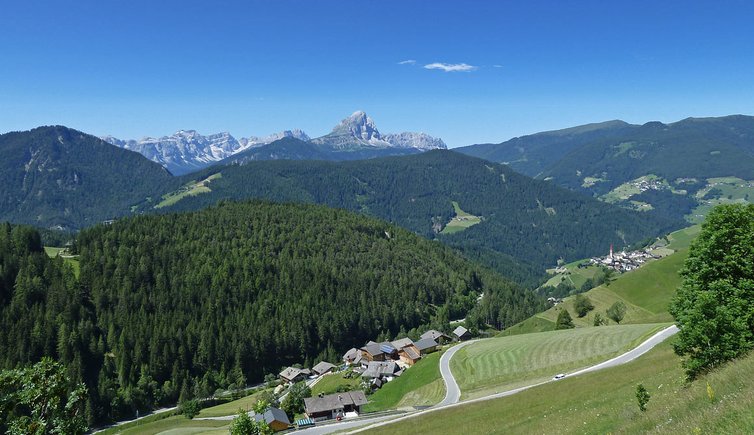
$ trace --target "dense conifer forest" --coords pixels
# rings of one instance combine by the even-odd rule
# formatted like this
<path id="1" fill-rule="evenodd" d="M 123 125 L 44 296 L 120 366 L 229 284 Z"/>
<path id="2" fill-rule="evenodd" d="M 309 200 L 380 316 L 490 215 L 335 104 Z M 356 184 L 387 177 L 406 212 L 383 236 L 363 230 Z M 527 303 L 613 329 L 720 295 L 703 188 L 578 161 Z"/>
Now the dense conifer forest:
<path id="1" fill-rule="evenodd" d="M 44 228 L 57 227 L 71 230 L 93 225 L 105 220 L 129 214 L 133 208 L 153 197 L 158 197 L 163 190 L 177 187 L 180 183 L 169 172 L 157 164 L 136 153 L 113 146 L 93 136 L 61 126 L 46 126 L 23 132 L 12 132 L 0 135 L 0 183 L 3 187 L 0 191 L 0 220 L 32 225 Z"/>
<path id="2" fill-rule="evenodd" d="M 0 364 L 5 368 L 27 365 L 47 355 L 63 362 L 74 379 L 81 379 L 89 389 L 87 412 L 91 423 L 130 416 L 135 412 L 189 398 L 209 396 L 217 390 L 260 381 L 266 373 L 277 373 L 282 366 L 298 362 L 309 365 L 323 358 L 335 360 L 348 348 L 379 337 L 392 338 L 413 328 L 427 326 L 446 328 L 449 318 L 470 316 L 503 328 L 542 309 L 541 300 L 514 284 L 459 257 L 451 249 L 382 221 L 323 206 L 225 202 L 199 212 L 130 218 L 82 231 L 75 246 L 81 263 L 80 279 L 60 258 L 50 259 L 44 254 L 37 231 L 5 224 L 0 232 Z"/>
<path id="3" fill-rule="evenodd" d="M 606 252 L 610 245 L 627 246 L 684 225 L 682 221 L 658 215 L 630 211 L 518 174 L 506 166 L 448 151 L 430 151 L 419 155 L 348 162 L 286 161 L 252 162 L 245 165 L 213 168 L 186 178 L 200 180 L 218 172 L 222 175 L 209 183 L 210 192 L 184 198 L 166 210 L 196 210 L 226 199 L 264 198 L 276 201 L 312 202 L 355 211 L 390 221 L 430 239 L 435 239 L 460 250 L 467 256 L 525 285 L 536 286 L 538 277 L 559 259 L 574 260 Z M 465 211 L 482 218 L 482 223 L 451 235 L 439 233 L 454 215 L 453 200 Z"/>

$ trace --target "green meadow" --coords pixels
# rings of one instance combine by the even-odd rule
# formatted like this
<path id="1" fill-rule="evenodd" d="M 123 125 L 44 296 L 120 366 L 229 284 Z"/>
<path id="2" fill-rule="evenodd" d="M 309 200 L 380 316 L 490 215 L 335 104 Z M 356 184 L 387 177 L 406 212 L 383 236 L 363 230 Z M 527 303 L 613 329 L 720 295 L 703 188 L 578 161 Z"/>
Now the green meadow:
<path id="1" fill-rule="evenodd" d="M 476 398 L 547 380 L 559 373 L 586 367 L 619 355 L 629 350 L 669 324 L 642 324 L 640 325 L 620 325 L 584 328 L 536 333 L 495 338 L 481 341 L 465 347 L 457 352 L 451 361 L 451 369 L 461 389 L 463 400 Z"/>

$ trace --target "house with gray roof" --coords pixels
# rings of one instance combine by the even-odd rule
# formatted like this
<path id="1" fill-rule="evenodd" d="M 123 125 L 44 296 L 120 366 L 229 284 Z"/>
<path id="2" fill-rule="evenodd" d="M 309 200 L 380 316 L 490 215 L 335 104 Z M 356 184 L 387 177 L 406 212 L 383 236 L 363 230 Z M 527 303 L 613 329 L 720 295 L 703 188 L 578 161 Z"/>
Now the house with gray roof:
<path id="1" fill-rule="evenodd" d="M 423 338 L 415 343 L 414 346 L 420 353 L 420 355 L 425 355 L 433 352 L 437 350 L 438 343 L 434 339 L 430 338 Z"/>
<path id="2" fill-rule="evenodd" d="M 368 402 L 363 391 L 351 391 L 347 392 L 337 393 L 325 396 L 305 398 L 304 401 L 305 412 L 308 418 L 315 420 L 329 419 L 333 418 L 342 417 L 348 412 L 361 412 L 361 407 Z"/>
<path id="3" fill-rule="evenodd" d="M 466 328 L 462 326 L 458 326 L 453 332 L 453 334 L 459 339 L 457 340 L 463 341 L 468 339 L 472 337 L 470 333 Z"/>
<path id="4" fill-rule="evenodd" d="M 439 331 L 433 329 L 427 331 L 420 336 L 421 339 L 430 338 L 434 340 L 439 344 L 450 342 L 452 340 L 451 337 Z"/>
<path id="5" fill-rule="evenodd" d="M 253 418 L 257 421 L 263 421 L 275 432 L 288 429 L 290 425 L 290 422 L 285 412 L 280 409 L 273 407 L 269 407 L 264 413 L 260 414 L 255 414 Z"/>
<path id="6" fill-rule="evenodd" d="M 315 365 L 312 369 L 312 371 L 315 375 L 320 376 L 324 374 L 328 373 L 332 371 L 337 367 L 329 362 L 323 361 Z"/>
<path id="7" fill-rule="evenodd" d="M 415 364 L 421 358 L 421 354 L 419 350 L 412 344 L 404 347 L 399 350 L 399 354 L 400 360 L 404 362 L 408 365 L 411 366 Z"/>
<path id="8" fill-rule="evenodd" d="M 369 363 L 366 369 L 362 375 L 363 378 L 371 379 L 376 378 L 383 378 L 393 376 L 400 368 L 395 362 L 391 361 L 387 362 L 373 361 Z"/>
<path id="9" fill-rule="evenodd" d="M 288 383 L 294 383 L 299 381 L 305 379 L 307 375 L 300 369 L 293 367 L 289 367 L 280 372 L 279 376 L 282 381 Z"/>
<path id="10" fill-rule="evenodd" d="M 343 356 L 343 362 L 347 364 L 358 365 L 361 363 L 363 357 L 360 349 L 355 348 L 351 348 L 350 350 L 346 352 Z"/>
<path id="11" fill-rule="evenodd" d="M 407 346 L 413 345 L 413 341 L 409 338 L 405 337 L 407 338 L 403 338 L 390 342 L 390 343 L 393 347 L 399 351 L 403 348 Z"/>

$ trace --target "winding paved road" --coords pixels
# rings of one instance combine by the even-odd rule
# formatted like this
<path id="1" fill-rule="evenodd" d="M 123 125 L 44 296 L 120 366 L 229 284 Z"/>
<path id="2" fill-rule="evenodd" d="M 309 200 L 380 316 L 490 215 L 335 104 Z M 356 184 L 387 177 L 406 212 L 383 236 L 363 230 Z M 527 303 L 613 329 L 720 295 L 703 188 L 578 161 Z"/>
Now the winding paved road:
<path id="1" fill-rule="evenodd" d="M 440 371 L 446 387 L 446 395 L 441 402 L 425 410 L 412 412 L 351 419 L 342 422 L 325 424 L 295 431 L 296 434 L 315 435 L 322 435 L 352 429 L 356 429 L 350 433 L 356 433 L 416 417 L 431 412 L 455 406 L 489 400 L 512 395 L 528 389 L 554 381 L 549 380 L 463 402 L 460 402 L 461 391 L 450 369 L 450 360 L 459 350 L 481 340 L 464 342 L 450 348 L 440 358 Z M 567 374 L 567 377 L 579 375 L 628 363 L 652 349 L 656 345 L 678 332 L 678 328 L 674 325 L 658 332 L 635 348 L 623 354 L 604 362 Z"/>
<path id="2" fill-rule="evenodd" d="M 449 366 L 450 358 L 462 347 L 476 341 L 469 341 L 456 346 L 448 350 L 443 356 L 440 361 L 441 374 L 446 385 L 446 396 L 443 401 L 431 408 L 386 421 L 375 422 L 366 427 L 358 429 L 348 433 L 356 433 L 416 417 L 421 415 L 439 410 L 461 405 L 489 400 L 512 395 L 531 388 L 551 382 L 557 382 L 552 379 L 545 381 L 463 402 L 459 402 L 460 396 L 460 391 L 454 377 L 451 372 Z M 650 350 L 655 346 L 678 332 L 678 328 L 673 325 L 658 332 L 635 348 L 630 350 L 623 354 L 604 362 L 567 374 L 567 377 L 574 376 L 624 364 L 632 361 Z M 370 423 L 365 419 L 362 424 Z"/>
<path id="3" fill-rule="evenodd" d="M 461 391 L 450 369 L 449 363 L 454 354 L 462 348 L 480 340 L 473 340 L 471 341 L 464 342 L 450 348 L 443 354 L 439 362 L 441 375 L 445 384 L 446 390 L 446 394 L 443 400 L 439 403 L 433 406 L 433 408 L 447 406 L 459 402 Z"/>

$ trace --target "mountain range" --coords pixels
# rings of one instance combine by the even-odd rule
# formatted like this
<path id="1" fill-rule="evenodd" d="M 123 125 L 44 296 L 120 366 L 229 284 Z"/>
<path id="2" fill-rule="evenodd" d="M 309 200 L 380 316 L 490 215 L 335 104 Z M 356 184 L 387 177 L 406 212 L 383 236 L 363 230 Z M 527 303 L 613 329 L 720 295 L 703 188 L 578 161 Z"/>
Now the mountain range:
<path id="1" fill-rule="evenodd" d="M 612 121 L 514 138 L 498 144 L 482 144 L 454 149 L 459 152 L 508 165 L 517 171 L 633 209 L 665 214 L 673 218 L 685 217 L 693 221 L 700 213 L 699 207 L 707 207 L 720 202 L 744 200 L 752 193 L 751 182 L 754 178 L 754 117 L 736 115 L 716 118 L 690 118 L 667 124 L 657 122 L 635 125 L 620 121 Z"/>
<path id="2" fill-rule="evenodd" d="M 137 152 L 168 169 L 173 175 L 182 175 L 219 163 L 241 163 L 253 160 L 289 159 L 348 160 L 415 153 L 433 149 L 443 149 L 447 148 L 442 140 L 423 133 L 406 132 L 397 134 L 381 134 L 372 119 L 364 112 L 358 111 L 339 123 L 330 134 L 314 139 L 299 129 L 289 130 L 262 137 L 236 138 L 226 132 L 204 136 L 193 130 L 181 130 L 172 135 L 159 138 L 146 137 L 139 140 L 123 140 L 110 136 L 101 137 L 107 142 L 122 148 Z"/>

